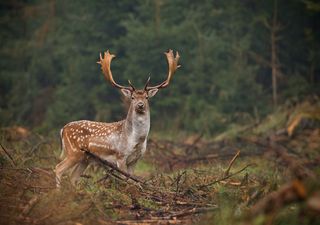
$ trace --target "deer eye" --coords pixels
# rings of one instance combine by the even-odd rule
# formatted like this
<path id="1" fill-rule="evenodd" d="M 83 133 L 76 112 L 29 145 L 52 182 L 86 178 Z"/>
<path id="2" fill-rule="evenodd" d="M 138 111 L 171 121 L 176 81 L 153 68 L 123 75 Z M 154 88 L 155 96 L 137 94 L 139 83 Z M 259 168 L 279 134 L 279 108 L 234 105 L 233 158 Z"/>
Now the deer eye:
<path id="1" fill-rule="evenodd" d="M 134 98 L 132 95 L 131 99 L 133 100 Z"/>
<path id="2" fill-rule="evenodd" d="M 146 96 L 146 99 L 150 98 L 148 97 L 150 96 Z"/>

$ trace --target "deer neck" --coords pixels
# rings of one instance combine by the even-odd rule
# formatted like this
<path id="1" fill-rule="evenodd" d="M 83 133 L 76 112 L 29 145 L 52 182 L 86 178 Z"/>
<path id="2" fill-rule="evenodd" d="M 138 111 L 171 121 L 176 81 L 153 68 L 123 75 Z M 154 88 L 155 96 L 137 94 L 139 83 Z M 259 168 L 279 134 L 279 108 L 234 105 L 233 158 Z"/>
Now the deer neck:
<path id="1" fill-rule="evenodd" d="M 136 142 L 143 142 L 147 138 L 150 128 L 150 112 L 148 107 L 144 114 L 138 113 L 131 106 L 130 106 L 125 123 L 125 129 L 127 134 L 130 138 L 130 139 L 135 141 Z"/>

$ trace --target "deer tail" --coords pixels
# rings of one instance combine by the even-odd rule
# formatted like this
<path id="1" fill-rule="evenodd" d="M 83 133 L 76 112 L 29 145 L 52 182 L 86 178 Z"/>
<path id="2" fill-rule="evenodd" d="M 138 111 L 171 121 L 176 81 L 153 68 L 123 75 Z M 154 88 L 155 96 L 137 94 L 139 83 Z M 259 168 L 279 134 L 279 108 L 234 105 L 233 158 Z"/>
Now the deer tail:
<path id="1" fill-rule="evenodd" d="M 60 131 L 60 141 L 61 149 L 61 153 L 59 158 L 62 159 L 64 157 L 65 153 L 65 147 L 63 137 L 63 129 L 64 131 L 63 127 Z"/>

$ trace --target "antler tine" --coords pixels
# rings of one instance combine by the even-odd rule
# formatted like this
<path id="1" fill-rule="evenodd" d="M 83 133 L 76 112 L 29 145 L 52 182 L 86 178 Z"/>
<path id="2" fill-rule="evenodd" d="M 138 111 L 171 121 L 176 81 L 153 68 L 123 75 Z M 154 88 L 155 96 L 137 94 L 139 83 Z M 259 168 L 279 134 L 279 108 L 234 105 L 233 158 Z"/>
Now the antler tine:
<path id="1" fill-rule="evenodd" d="M 168 52 L 165 52 L 165 56 L 166 55 L 169 68 L 168 75 L 167 74 L 167 79 L 158 85 L 150 87 L 146 86 L 145 88 L 146 90 L 157 89 L 164 88 L 168 86 L 172 77 L 177 69 L 182 65 L 178 65 L 178 63 L 180 56 L 178 52 L 176 52 L 176 56 L 174 56 L 173 52 L 170 48 Z"/>
<path id="2" fill-rule="evenodd" d="M 134 89 L 135 91 L 135 88 L 129 79 L 128 82 L 129 84 L 133 91 Z"/>
<path id="3" fill-rule="evenodd" d="M 150 76 L 149 76 L 144 87 L 144 90 L 147 90 L 150 80 L 151 79 Z"/>
<path id="4" fill-rule="evenodd" d="M 114 80 L 113 77 L 110 67 L 112 59 L 116 56 L 114 55 L 109 53 L 109 51 L 108 49 L 105 53 L 104 51 L 104 56 L 103 58 L 100 52 L 100 61 L 96 62 L 101 65 L 101 68 L 104 76 L 106 80 L 110 82 L 114 87 L 121 89 L 125 89 L 133 91 L 134 89 L 134 87 L 130 85 L 132 87 L 128 87 L 117 84 Z"/>

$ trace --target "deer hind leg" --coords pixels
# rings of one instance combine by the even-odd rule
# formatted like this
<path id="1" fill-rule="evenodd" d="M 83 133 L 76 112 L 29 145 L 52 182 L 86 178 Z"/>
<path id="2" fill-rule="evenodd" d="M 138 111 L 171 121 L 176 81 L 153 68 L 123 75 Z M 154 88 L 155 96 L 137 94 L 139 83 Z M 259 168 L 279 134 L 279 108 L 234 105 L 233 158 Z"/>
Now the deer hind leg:
<path id="1" fill-rule="evenodd" d="M 70 176 L 71 178 L 71 182 L 75 187 L 77 183 L 78 182 L 80 177 L 87 167 L 88 165 L 88 161 L 86 160 L 84 160 L 82 161 L 76 165 L 72 171 Z"/>
<path id="2" fill-rule="evenodd" d="M 74 158 L 66 157 L 68 158 L 66 158 L 56 166 L 55 172 L 56 174 L 56 184 L 58 188 L 61 186 L 61 177 L 62 177 L 64 173 L 73 167 L 78 163 L 79 163 L 78 159 Z"/>
<path id="3" fill-rule="evenodd" d="M 57 165 L 55 169 L 56 177 L 56 184 L 58 188 L 61 186 L 61 179 L 64 173 L 73 167 L 77 164 L 82 161 L 83 157 L 83 153 L 81 153 L 75 146 L 74 147 L 70 141 L 69 137 L 67 135 L 63 135 L 62 139 L 63 149 L 67 156 L 63 161 L 58 164 Z"/>

